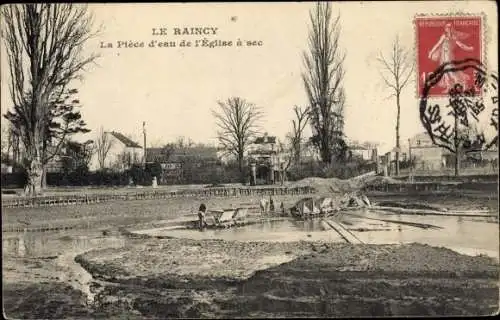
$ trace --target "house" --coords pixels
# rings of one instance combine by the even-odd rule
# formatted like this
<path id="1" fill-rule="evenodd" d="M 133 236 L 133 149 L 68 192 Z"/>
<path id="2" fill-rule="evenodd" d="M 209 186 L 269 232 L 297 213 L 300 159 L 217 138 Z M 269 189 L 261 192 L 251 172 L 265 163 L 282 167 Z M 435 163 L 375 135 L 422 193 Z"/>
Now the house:
<path id="1" fill-rule="evenodd" d="M 109 168 L 121 171 L 128 169 L 134 164 L 139 164 L 143 163 L 144 150 L 142 146 L 123 134 L 115 131 L 105 132 L 110 142 L 111 146 L 109 152 L 108 152 L 104 162 L 104 168 Z M 100 168 L 99 159 L 97 153 L 93 157 L 90 166 L 90 168 L 94 170 Z"/>
<path id="2" fill-rule="evenodd" d="M 420 133 L 409 139 L 409 157 L 414 160 L 414 168 L 418 170 L 439 170 L 447 166 L 453 156 L 450 151 L 435 145 L 427 133 Z"/>
<path id="3" fill-rule="evenodd" d="M 218 162 L 218 150 L 216 147 L 200 145 L 195 146 L 178 148 L 179 147 L 150 148 L 146 148 L 146 162 L 172 163 L 181 163 L 188 159 L 193 160 L 200 162 Z"/>
<path id="4" fill-rule="evenodd" d="M 376 161 L 377 157 L 377 148 L 375 148 L 354 144 L 348 147 L 349 149 L 348 153 L 350 159 L 356 158 L 361 159 L 367 161 Z"/>
<path id="5" fill-rule="evenodd" d="M 188 169 L 188 166 L 193 166 L 197 168 L 201 168 L 204 166 L 211 166 L 219 164 L 218 150 L 214 147 L 201 145 L 187 147 L 177 148 L 179 147 L 149 148 L 146 149 L 146 163 L 160 163 L 162 170 L 162 176 L 158 178 L 160 183 L 165 183 L 165 181 L 180 181 L 184 174 L 185 169 Z"/>
<path id="6" fill-rule="evenodd" d="M 258 137 L 249 145 L 247 155 L 249 164 L 255 171 L 255 178 L 263 181 L 266 183 L 274 183 L 276 178 L 279 174 L 281 165 L 283 162 L 283 156 L 279 149 L 277 138 L 274 136 L 270 136 L 266 133 L 262 136 Z"/>

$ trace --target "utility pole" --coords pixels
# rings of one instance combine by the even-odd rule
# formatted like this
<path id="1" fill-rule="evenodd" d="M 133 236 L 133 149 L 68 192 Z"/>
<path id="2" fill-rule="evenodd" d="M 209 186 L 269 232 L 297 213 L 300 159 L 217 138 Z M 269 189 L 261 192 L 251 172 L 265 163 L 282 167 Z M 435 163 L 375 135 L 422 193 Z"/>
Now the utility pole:
<path id="1" fill-rule="evenodd" d="M 144 120 L 143 122 L 143 138 L 144 142 L 143 147 L 143 163 L 145 169 L 146 167 L 146 157 L 147 153 L 146 146 L 146 124 Z"/>
<path id="2" fill-rule="evenodd" d="M 413 183 L 414 178 L 413 173 L 413 165 L 414 165 L 412 157 L 411 148 L 411 140 L 409 137 L 408 141 L 409 153 L 409 157 L 408 157 L 410 169 L 409 178 L 410 176 L 409 181 Z"/>

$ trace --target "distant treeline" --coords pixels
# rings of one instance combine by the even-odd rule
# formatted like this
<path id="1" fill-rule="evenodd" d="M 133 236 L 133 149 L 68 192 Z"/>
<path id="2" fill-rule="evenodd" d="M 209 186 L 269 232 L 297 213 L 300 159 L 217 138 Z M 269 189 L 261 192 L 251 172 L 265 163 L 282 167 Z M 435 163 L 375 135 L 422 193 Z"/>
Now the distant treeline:
<path id="1" fill-rule="evenodd" d="M 162 170 L 159 164 L 147 165 L 146 169 L 138 165 L 132 167 L 128 170 L 122 172 L 109 170 L 100 170 L 93 172 L 83 169 L 66 172 L 48 172 L 46 175 L 47 186 L 106 186 L 151 185 L 153 181 L 153 177 L 156 177 L 158 185 L 173 184 L 203 184 L 234 183 L 239 181 L 240 177 L 238 170 L 215 165 L 211 166 L 196 166 L 183 168 L 182 172 L 177 176 L 166 176 L 162 174 Z M 25 170 L 19 170 L 12 173 L 1 173 L 1 184 L 3 188 L 21 188 L 27 183 L 27 176 Z"/>
<path id="2" fill-rule="evenodd" d="M 145 169 L 139 165 L 132 166 L 129 170 L 122 172 L 107 170 L 103 170 L 92 172 L 85 168 L 64 172 L 48 172 L 46 178 L 47 186 L 117 186 L 138 185 L 151 185 L 155 176 L 159 185 L 186 184 L 212 184 L 237 183 L 241 181 L 241 176 L 236 163 L 230 163 L 225 165 L 210 163 L 187 163 L 183 165 L 182 169 L 177 175 L 167 174 L 162 169 L 159 163 L 147 164 Z M 359 175 L 376 169 L 375 163 L 358 162 L 340 163 L 328 166 L 320 162 L 309 162 L 294 166 L 288 170 L 286 180 L 294 181 L 313 176 L 326 178 L 335 177 L 344 179 Z M 22 188 L 26 183 L 27 177 L 25 171 L 19 170 L 13 173 L 1 173 L 1 185 L 5 188 Z M 245 175 L 250 177 L 250 168 L 244 167 Z M 275 184 L 279 184 L 279 180 L 276 176 Z"/>

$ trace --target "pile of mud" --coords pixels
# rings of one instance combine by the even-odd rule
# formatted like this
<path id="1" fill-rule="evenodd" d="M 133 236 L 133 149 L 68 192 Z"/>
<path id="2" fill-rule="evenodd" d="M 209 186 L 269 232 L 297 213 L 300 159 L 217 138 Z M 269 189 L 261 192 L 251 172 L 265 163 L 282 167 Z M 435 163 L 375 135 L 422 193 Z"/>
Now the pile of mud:
<path id="1" fill-rule="evenodd" d="M 400 183 L 402 182 L 389 177 L 377 176 L 372 173 L 345 180 L 336 178 L 327 178 L 311 177 L 300 180 L 293 183 L 293 186 L 301 187 L 304 186 L 309 186 L 315 189 L 320 194 L 343 193 L 348 193 L 360 190 L 366 187 L 375 186 L 391 183 Z"/>

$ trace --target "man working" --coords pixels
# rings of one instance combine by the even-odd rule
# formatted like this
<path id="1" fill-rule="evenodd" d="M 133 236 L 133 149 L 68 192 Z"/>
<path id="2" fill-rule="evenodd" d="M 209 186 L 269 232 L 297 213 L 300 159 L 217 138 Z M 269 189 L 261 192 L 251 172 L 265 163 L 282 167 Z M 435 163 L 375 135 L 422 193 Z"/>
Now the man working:
<path id="1" fill-rule="evenodd" d="M 203 229 L 206 225 L 205 217 L 206 215 L 206 208 L 205 204 L 202 203 L 199 208 L 198 214 L 199 220 L 199 226 L 200 230 L 204 230 Z"/>

